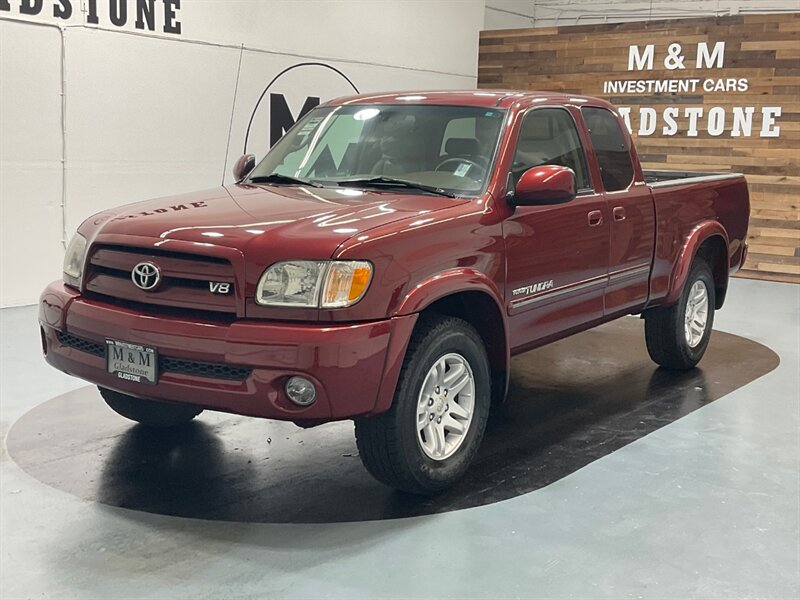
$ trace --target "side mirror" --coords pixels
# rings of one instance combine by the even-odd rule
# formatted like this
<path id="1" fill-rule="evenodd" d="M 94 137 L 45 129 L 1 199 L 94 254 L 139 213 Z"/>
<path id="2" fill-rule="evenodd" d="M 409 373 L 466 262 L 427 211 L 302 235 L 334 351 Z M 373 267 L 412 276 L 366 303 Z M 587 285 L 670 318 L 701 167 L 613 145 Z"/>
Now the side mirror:
<path id="1" fill-rule="evenodd" d="M 256 162 L 256 158 L 254 154 L 245 154 L 238 159 L 234 165 L 233 170 L 233 175 L 236 182 L 241 181 L 255 166 Z"/>
<path id="2" fill-rule="evenodd" d="M 556 204 L 568 202 L 576 197 L 576 180 L 574 171 L 567 167 L 552 165 L 544 165 L 531 168 L 524 172 L 517 184 L 511 199 L 514 205 L 539 205 Z"/>

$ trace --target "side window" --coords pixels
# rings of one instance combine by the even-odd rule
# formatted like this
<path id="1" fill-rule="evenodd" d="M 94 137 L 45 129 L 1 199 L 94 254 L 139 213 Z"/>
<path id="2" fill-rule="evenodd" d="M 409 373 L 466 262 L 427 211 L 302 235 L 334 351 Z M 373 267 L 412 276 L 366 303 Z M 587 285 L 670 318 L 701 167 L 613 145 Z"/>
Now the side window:
<path id="1" fill-rule="evenodd" d="M 610 192 L 626 189 L 630 184 L 633 178 L 633 167 L 629 148 L 625 137 L 616 118 L 610 111 L 600 108 L 584 107 L 582 111 L 598 161 L 605 189 Z"/>
<path id="2" fill-rule="evenodd" d="M 576 189 L 581 190 L 592 189 L 586 166 L 585 155 L 575 124 L 570 114 L 564 109 L 552 108 L 530 110 L 524 117 L 520 129 L 515 156 L 512 165 L 512 175 L 515 186 L 524 172 L 533 167 L 544 165 L 557 165 L 571 168 L 576 173 Z"/>

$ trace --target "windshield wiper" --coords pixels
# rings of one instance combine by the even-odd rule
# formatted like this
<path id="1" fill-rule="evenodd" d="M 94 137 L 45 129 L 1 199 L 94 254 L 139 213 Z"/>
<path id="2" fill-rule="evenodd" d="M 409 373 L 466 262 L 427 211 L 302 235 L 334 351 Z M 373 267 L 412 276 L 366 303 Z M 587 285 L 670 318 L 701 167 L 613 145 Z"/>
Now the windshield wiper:
<path id="1" fill-rule="evenodd" d="M 306 185 L 312 187 L 323 187 L 321 184 L 305 179 L 284 175 L 277 173 L 273 173 L 265 176 L 257 176 L 251 177 L 248 181 L 252 183 L 270 183 L 294 185 Z"/>
<path id="2" fill-rule="evenodd" d="M 348 187 L 348 186 L 357 187 L 393 187 L 415 189 L 447 197 L 456 198 L 455 194 L 440 188 L 406 180 L 382 176 L 359 179 L 351 179 L 336 181 L 337 185 Z"/>

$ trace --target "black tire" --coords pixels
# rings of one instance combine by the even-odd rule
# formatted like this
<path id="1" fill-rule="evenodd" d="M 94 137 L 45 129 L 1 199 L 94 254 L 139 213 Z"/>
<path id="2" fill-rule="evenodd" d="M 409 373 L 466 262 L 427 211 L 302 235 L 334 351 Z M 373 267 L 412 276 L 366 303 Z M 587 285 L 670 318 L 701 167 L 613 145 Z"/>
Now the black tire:
<path id="1" fill-rule="evenodd" d="M 149 427 L 165 428 L 183 425 L 189 422 L 202 412 L 202 408 L 189 404 L 163 402 L 137 398 L 98 386 L 101 395 L 109 407 L 121 416 Z"/>
<path id="2" fill-rule="evenodd" d="M 663 367 L 676 370 L 687 370 L 695 367 L 706 351 L 711 335 L 714 320 L 715 292 L 713 275 L 709 264 L 703 259 L 698 257 L 694 260 L 682 293 L 677 303 L 671 306 L 653 309 L 645 313 L 645 335 L 648 352 L 652 360 Z M 702 281 L 706 288 L 708 304 L 708 310 L 705 327 L 700 342 L 693 347 L 689 344 L 685 330 L 685 316 L 691 290 L 697 281 Z"/>
<path id="3" fill-rule="evenodd" d="M 355 419 L 355 431 L 360 457 L 367 470 L 378 480 L 396 489 L 415 494 L 433 494 L 450 486 L 463 476 L 475 457 L 483 436 L 491 402 L 491 382 L 488 358 L 481 338 L 473 327 L 461 319 L 438 316 L 422 316 L 412 336 L 399 378 L 391 410 L 379 416 Z M 426 454 L 417 435 L 417 404 L 420 391 L 429 370 L 444 356 L 454 353 L 464 358 L 472 372 L 474 384 L 473 416 L 461 443 L 451 456 L 436 461 Z"/>

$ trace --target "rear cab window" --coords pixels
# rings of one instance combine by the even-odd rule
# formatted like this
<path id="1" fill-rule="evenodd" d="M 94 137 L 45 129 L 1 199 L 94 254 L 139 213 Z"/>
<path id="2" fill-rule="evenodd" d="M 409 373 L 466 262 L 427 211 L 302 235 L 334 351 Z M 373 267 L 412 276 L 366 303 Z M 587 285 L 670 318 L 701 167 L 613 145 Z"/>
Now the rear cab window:
<path id="1" fill-rule="evenodd" d="M 597 159 L 606 192 L 622 191 L 628 188 L 632 182 L 634 173 L 629 144 L 620 126 L 619 121 L 612 112 L 604 108 L 584 107 L 582 112 Z"/>

